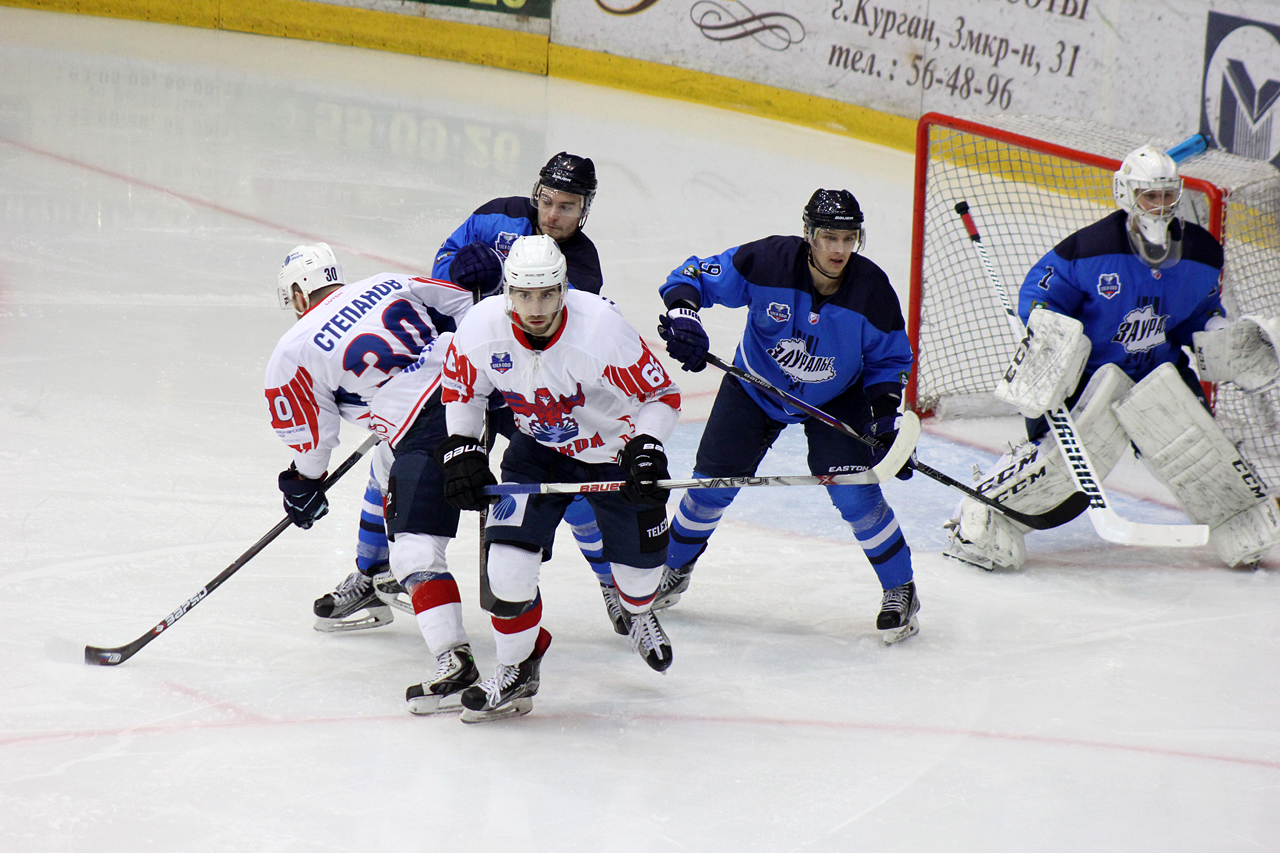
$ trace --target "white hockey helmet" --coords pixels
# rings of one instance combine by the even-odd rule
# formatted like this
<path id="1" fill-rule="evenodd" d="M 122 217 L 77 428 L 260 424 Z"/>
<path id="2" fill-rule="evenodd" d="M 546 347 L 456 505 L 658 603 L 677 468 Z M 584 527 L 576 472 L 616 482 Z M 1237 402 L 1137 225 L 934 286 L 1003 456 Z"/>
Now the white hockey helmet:
<path id="1" fill-rule="evenodd" d="M 1140 233 L 1147 242 L 1162 247 L 1169 244 L 1168 228 L 1177 211 L 1182 191 L 1182 182 L 1176 164 L 1168 154 L 1152 145 L 1144 145 L 1127 155 L 1114 175 L 1113 192 L 1118 207 L 1128 213 L 1132 223 L 1136 224 Z"/>
<path id="2" fill-rule="evenodd" d="M 503 272 L 505 308 L 509 317 L 527 331 L 536 334 L 544 334 L 544 327 L 531 328 L 519 315 L 522 307 L 527 315 L 535 293 L 555 289 L 556 297 L 552 303 L 538 304 L 540 317 L 549 315 L 553 320 L 563 308 L 564 296 L 568 289 L 567 263 L 556 241 L 548 235 L 532 235 L 518 237 L 512 245 L 505 260 Z M 537 294 L 541 300 L 547 299 L 547 294 Z"/>
<path id="3" fill-rule="evenodd" d="M 342 267 L 331 247 L 325 241 L 310 245 L 299 245 L 288 253 L 278 274 L 277 295 L 281 310 L 294 310 L 292 299 L 295 287 L 304 297 L 321 288 L 333 285 L 346 285 Z"/>

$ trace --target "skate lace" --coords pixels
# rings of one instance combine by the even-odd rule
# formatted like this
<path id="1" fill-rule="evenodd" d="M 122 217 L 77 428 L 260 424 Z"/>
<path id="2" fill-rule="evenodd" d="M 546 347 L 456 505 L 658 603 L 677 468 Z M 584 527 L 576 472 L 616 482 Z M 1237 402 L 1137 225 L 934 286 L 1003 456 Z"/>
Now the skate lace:
<path id="1" fill-rule="evenodd" d="M 334 593 L 335 601 L 342 604 L 358 600 L 368 595 L 372 587 L 371 581 L 364 575 L 355 571 L 340 583 Z"/>
<path id="2" fill-rule="evenodd" d="M 617 620 L 623 618 L 623 609 L 618 595 L 616 591 L 605 591 L 605 597 L 607 612 L 611 619 Z"/>
<path id="3" fill-rule="evenodd" d="M 655 651 L 661 646 L 663 638 L 660 626 L 651 611 L 635 615 L 629 638 L 633 650 L 641 652 Z"/>
<path id="4" fill-rule="evenodd" d="M 892 610 L 899 613 L 905 613 L 908 608 L 911 596 L 911 591 L 905 586 L 904 586 L 885 591 L 882 603 L 882 610 Z"/>
<path id="5" fill-rule="evenodd" d="M 437 658 L 437 670 L 434 680 L 438 681 L 450 675 L 455 671 L 461 668 L 458 663 L 454 649 L 441 654 Z"/>
<path id="6" fill-rule="evenodd" d="M 480 686 L 485 692 L 488 706 L 495 706 L 501 698 L 502 692 L 516 682 L 520 667 L 499 664 L 494 676 L 482 682 Z"/>

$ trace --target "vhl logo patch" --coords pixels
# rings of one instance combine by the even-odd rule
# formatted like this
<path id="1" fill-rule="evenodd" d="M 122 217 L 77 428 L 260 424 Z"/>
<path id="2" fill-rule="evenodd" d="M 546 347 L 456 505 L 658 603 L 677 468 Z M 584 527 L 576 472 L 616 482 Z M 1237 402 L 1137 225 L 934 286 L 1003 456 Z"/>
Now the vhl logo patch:
<path id="1" fill-rule="evenodd" d="M 791 311 L 790 306 L 781 303 L 771 302 L 767 309 L 768 316 L 775 321 L 780 322 L 785 322 L 789 320 L 791 316 Z"/>
<path id="2" fill-rule="evenodd" d="M 1116 296 L 1121 291 L 1121 282 L 1118 274 L 1110 273 L 1100 275 L 1097 286 L 1097 290 L 1099 294 L 1109 300 Z"/>
<path id="3" fill-rule="evenodd" d="M 500 232 L 495 239 L 494 248 L 505 257 L 509 252 L 512 245 L 515 241 L 521 235 L 510 232 Z"/>
<path id="4" fill-rule="evenodd" d="M 500 352 L 498 353 L 493 353 L 491 357 L 491 368 L 499 374 L 504 374 L 513 368 L 513 362 L 508 352 Z"/>
<path id="5" fill-rule="evenodd" d="M 1273 127 L 1280 95 L 1280 81 L 1274 76 L 1280 65 L 1280 25 L 1208 12 L 1200 131 L 1211 137 L 1224 150 L 1245 157 L 1277 163 L 1280 159 L 1280 135 Z"/>

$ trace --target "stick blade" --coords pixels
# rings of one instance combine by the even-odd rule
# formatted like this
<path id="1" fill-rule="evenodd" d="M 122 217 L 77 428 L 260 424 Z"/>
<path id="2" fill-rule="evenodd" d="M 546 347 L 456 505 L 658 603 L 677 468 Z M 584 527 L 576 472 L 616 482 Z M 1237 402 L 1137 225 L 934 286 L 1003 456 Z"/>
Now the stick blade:
<path id="1" fill-rule="evenodd" d="M 86 645 L 84 649 L 84 661 L 87 665 L 108 666 L 115 666 L 127 660 L 132 654 L 126 647 L 114 648 L 103 648 Z"/>
<path id="2" fill-rule="evenodd" d="M 1089 509 L 1090 520 L 1099 536 L 1106 541 L 1118 544 L 1140 547 L 1198 547 L 1208 544 L 1210 531 L 1207 525 L 1167 525 L 1139 523 L 1123 519 L 1108 507 Z"/>
<path id="3" fill-rule="evenodd" d="M 1032 515 L 1001 507 L 997 509 L 1013 520 L 1030 528 L 1040 530 L 1050 529 L 1064 525 L 1078 517 L 1089 508 L 1090 500 L 1087 494 L 1082 491 L 1076 491 L 1059 504 L 1043 513 Z"/>

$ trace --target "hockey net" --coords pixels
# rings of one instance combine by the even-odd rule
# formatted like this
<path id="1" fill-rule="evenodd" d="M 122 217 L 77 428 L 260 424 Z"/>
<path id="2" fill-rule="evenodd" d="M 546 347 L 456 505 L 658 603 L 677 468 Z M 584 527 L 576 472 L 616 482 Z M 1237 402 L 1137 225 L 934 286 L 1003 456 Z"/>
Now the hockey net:
<path id="1" fill-rule="evenodd" d="M 1017 343 L 979 259 L 953 207 L 961 200 L 968 201 L 988 254 L 1013 300 L 1031 266 L 1066 236 L 1115 210 L 1111 178 L 1125 155 L 1145 142 L 1167 148 L 1175 142 L 1079 119 L 1026 116 L 959 118 L 929 113 L 918 124 L 909 331 L 918 362 L 906 395 L 917 412 L 946 418 L 1014 413 L 991 395 Z M 1250 313 L 1268 317 L 1280 315 L 1280 172 L 1268 164 L 1211 149 L 1179 164 L 1185 182 L 1182 216 L 1205 227 L 1224 243 L 1223 303 L 1232 319 Z M 1274 493 L 1280 495 L 1280 390 L 1248 395 L 1226 382 L 1214 394 L 1215 418 Z"/>

